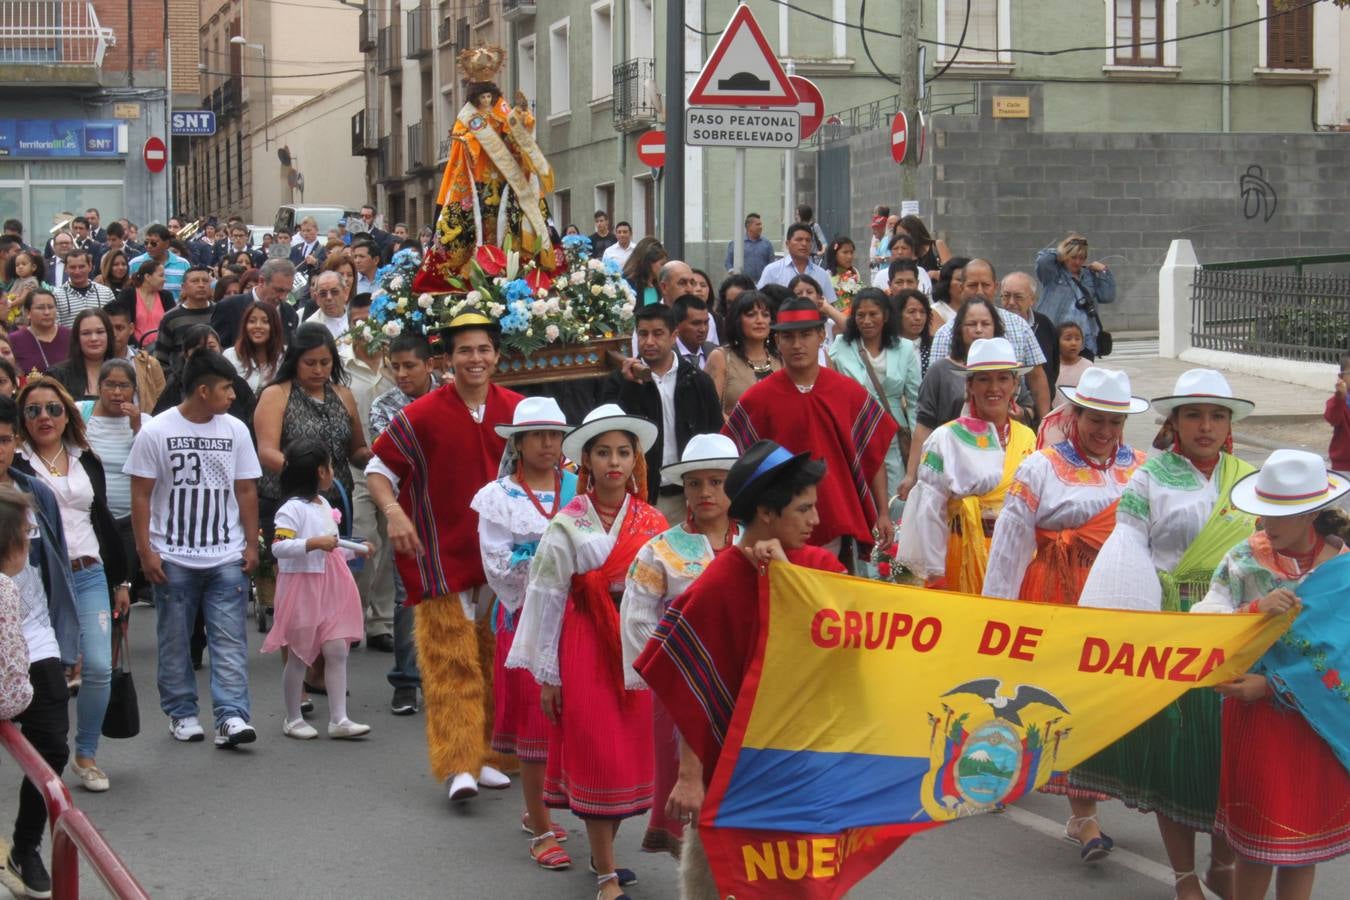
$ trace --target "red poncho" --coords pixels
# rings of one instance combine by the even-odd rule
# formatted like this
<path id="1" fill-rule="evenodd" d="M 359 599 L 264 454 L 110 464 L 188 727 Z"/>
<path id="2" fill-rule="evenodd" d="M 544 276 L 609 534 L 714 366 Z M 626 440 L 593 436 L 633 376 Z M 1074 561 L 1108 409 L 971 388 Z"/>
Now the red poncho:
<path id="1" fill-rule="evenodd" d="M 486 584 L 477 534 L 478 515 L 469 506 L 478 489 L 496 479 L 506 440 L 495 434 L 494 425 L 512 421 L 514 409 L 523 398 L 515 392 L 493 385 L 489 386 L 481 423 L 475 421 L 452 383 L 436 389 L 405 407 L 373 443 L 373 453 L 400 478 L 399 503 L 414 525 L 426 554 L 418 556 L 397 555 L 396 562 L 411 606 L 426 598 L 443 596 Z"/>

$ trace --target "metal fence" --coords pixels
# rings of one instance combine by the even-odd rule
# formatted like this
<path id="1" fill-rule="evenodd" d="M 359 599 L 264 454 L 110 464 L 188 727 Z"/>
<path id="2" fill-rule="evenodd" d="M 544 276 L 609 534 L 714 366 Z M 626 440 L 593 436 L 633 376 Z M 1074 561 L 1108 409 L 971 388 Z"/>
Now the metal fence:
<path id="1" fill-rule="evenodd" d="M 901 107 L 899 94 L 840 111 L 827 114 L 822 125 L 812 137 L 801 144 L 804 149 L 818 148 L 869 131 L 889 129 L 892 120 Z M 970 82 L 940 87 L 932 86 L 922 104 L 925 115 L 974 115 L 978 110 L 978 83 Z"/>
<path id="2" fill-rule="evenodd" d="M 105 51 L 117 42 L 113 29 L 100 25 L 94 3 L 83 0 L 3 0 L 0 4 L 0 64 L 36 64 L 50 66 L 101 66 Z"/>
<path id="3" fill-rule="evenodd" d="M 1330 256 L 1299 258 L 1299 271 L 1272 271 L 1267 266 L 1293 267 L 1294 260 L 1274 260 L 1206 266 L 1196 271 L 1194 278 L 1191 334 L 1193 347 L 1266 357 L 1334 364 L 1350 346 L 1350 275 L 1302 273 L 1302 265 L 1350 262 L 1350 253 Z"/>

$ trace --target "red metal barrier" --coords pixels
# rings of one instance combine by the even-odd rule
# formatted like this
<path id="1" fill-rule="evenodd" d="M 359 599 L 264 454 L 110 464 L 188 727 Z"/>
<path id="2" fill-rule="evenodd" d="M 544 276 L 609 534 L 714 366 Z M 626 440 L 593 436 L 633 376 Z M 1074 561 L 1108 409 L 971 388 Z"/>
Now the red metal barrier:
<path id="1" fill-rule="evenodd" d="M 110 893 L 119 900 L 149 900 L 149 896 L 82 811 L 74 806 L 68 788 L 11 721 L 0 721 L 0 743 L 39 790 L 45 799 L 52 835 L 52 872 L 54 900 L 76 900 L 79 896 L 79 859 L 82 854 Z"/>

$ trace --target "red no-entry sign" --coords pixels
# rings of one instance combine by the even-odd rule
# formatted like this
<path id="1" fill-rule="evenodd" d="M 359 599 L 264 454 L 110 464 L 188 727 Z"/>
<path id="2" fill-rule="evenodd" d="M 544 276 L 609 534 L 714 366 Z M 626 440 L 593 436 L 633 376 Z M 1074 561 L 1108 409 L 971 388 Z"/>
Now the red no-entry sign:
<path id="1" fill-rule="evenodd" d="M 897 111 L 891 126 L 891 154 L 894 161 L 898 164 L 904 163 L 909 141 L 909 128 L 907 116 L 904 111 Z"/>
<path id="2" fill-rule="evenodd" d="M 152 173 L 158 173 L 164 170 L 167 164 L 167 148 L 163 140 L 156 136 L 152 136 L 146 139 L 143 149 L 143 159 L 148 170 Z"/>
<path id="3" fill-rule="evenodd" d="M 639 137 L 637 143 L 637 153 L 639 160 L 652 168 L 662 168 L 665 164 L 665 132 L 661 130 L 651 130 Z"/>

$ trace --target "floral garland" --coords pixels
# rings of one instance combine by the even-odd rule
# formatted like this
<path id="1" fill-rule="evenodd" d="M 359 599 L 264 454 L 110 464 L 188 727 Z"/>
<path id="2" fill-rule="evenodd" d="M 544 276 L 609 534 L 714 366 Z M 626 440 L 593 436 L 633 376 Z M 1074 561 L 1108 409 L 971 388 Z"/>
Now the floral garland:
<path id="1" fill-rule="evenodd" d="M 871 557 L 871 561 L 877 569 L 878 580 L 889 583 L 923 587 L 925 581 L 919 577 L 897 560 L 898 543 L 892 543 L 891 547 L 885 548 L 879 545 L 874 547 Z"/>
<path id="2" fill-rule="evenodd" d="M 382 292 L 373 299 L 369 319 L 353 327 L 353 336 L 377 350 L 405 331 L 426 335 L 435 347 L 441 329 L 466 307 L 475 307 L 500 322 L 502 352 L 528 355 L 550 344 L 571 345 L 607 338 L 631 330 L 636 297 L 615 263 L 592 259 L 589 239 L 578 236 L 564 238 L 559 264 L 550 272 L 515 251 L 489 245 L 478 246 L 470 266 L 467 292 L 413 296 L 412 284 L 418 265 L 415 257 L 395 262 L 381 280 Z"/>

